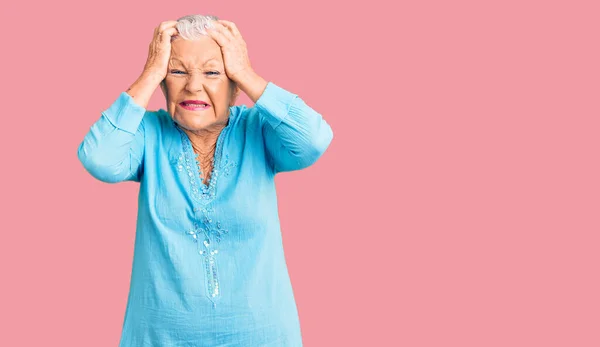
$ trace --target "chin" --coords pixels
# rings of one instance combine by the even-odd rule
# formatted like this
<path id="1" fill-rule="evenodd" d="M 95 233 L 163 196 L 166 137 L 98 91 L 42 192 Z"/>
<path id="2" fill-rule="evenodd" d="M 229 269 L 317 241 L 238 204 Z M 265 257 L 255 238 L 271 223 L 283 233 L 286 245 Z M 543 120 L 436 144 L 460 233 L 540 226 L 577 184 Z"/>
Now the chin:
<path id="1" fill-rule="evenodd" d="M 193 121 L 188 119 L 179 117 L 180 118 L 176 118 L 176 122 L 182 127 L 188 130 L 192 130 L 193 131 L 197 130 L 201 130 L 207 127 L 207 126 L 206 122 L 202 122 L 197 120 L 193 120 Z"/>
<path id="2" fill-rule="evenodd" d="M 208 117 L 197 116 L 195 117 L 175 115 L 173 118 L 177 124 L 186 129 L 192 131 L 197 131 L 206 129 L 212 126 L 215 123 L 207 120 Z"/>

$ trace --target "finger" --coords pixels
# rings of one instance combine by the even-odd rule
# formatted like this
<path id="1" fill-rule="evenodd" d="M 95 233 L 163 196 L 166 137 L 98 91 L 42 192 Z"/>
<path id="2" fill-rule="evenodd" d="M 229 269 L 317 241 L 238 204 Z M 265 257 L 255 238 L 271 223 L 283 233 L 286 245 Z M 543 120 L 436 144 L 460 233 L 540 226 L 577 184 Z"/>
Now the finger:
<path id="1" fill-rule="evenodd" d="M 219 20 L 219 22 L 230 29 L 234 36 L 242 37 L 241 36 L 241 34 L 238 29 L 236 25 L 232 22 L 224 20 Z"/>
<path id="2" fill-rule="evenodd" d="M 179 33 L 178 32 L 176 28 L 168 28 L 166 29 L 160 33 L 160 40 L 163 42 L 169 42 L 173 39 L 171 38 Z"/>
<path id="3" fill-rule="evenodd" d="M 163 21 L 159 26 L 159 31 L 162 31 L 166 29 L 167 28 L 174 27 L 176 26 L 178 22 L 176 21 Z"/>
<path id="4" fill-rule="evenodd" d="M 232 41 L 236 40 L 231 31 L 227 27 L 220 23 L 216 22 L 215 25 L 215 30 L 216 30 L 225 36 L 228 40 L 228 41 Z"/>
<path id="5" fill-rule="evenodd" d="M 155 37 L 158 37 L 160 40 L 160 37 L 164 31 L 168 29 L 175 28 L 175 27 L 177 23 L 176 21 L 173 21 L 169 22 L 164 22 L 156 28 L 154 32 Z"/>
<path id="6" fill-rule="evenodd" d="M 207 32 L 210 36 L 212 38 L 222 47 L 226 46 L 229 42 L 229 39 L 221 32 L 217 29 L 207 28 Z"/>

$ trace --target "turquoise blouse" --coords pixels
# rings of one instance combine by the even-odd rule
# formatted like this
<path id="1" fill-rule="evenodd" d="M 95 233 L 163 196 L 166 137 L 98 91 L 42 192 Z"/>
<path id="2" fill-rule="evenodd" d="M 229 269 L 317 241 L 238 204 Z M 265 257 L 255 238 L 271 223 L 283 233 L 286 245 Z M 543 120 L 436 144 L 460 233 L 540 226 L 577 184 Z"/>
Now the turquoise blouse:
<path id="1" fill-rule="evenodd" d="M 78 158 L 88 172 L 98 180 L 109 183 L 132 181 L 140 183 L 134 252 L 130 287 L 120 343 L 120 347 L 163 346 L 302 346 L 299 318 L 283 250 L 274 178 L 277 173 L 303 169 L 313 164 L 325 152 L 333 138 L 332 129 L 323 118 L 297 95 L 270 82 L 254 106 L 238 105 L 230 107 L 229 122 L 218 136 L 212 173 L 208 186 L 202 182 L 198 163 L 189 138 L 172 119 L 166 110 L 150 111 L 135 103 L 129 94 L 122 92 L 91 127 L 78 148 Z"/>

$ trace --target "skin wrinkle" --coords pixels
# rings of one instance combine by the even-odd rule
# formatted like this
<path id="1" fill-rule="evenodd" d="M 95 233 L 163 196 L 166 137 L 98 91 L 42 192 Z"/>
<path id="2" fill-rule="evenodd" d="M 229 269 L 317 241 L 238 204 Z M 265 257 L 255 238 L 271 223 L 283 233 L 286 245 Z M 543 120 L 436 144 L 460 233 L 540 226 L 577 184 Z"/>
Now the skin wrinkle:
<path id="1" fill-rule="evenodd" d="M 172 118 L 189 137 L 200 165 L 201 172 L 206 173 L 203 178 L 208 181 L 212 168 L 215 148 L 219 134 L 228 123 L 229 117 L 229 106 L 234 106 L 239 90 L 234 82 L 229 79 L 225 72 L 223 58 L 219 44 L 207 35 L 195 40 L 185 40 L 177 37 L 171 44 L 171 56 L 166 78 L 160 83 L 167 102 L 167 109 Z M 212 106 L 206 110 L 192 111 L 183 109 L 178 103 L 190 99 L 203 100 Z"/>

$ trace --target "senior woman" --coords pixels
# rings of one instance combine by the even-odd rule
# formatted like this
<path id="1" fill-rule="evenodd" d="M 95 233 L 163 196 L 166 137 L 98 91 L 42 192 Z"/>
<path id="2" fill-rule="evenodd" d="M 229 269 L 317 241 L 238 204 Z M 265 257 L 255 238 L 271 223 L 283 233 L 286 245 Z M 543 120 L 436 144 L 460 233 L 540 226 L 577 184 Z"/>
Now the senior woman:
<path id="1" fill-rule="evenodd" d="M 277 173 L 303 169 L 313 164 L 326 150 L 333 137 L 332 130 L 322 117 L 298 96 L 260 77 L 251 67 L 245 43 L 234 23 L 211 16 L 193 15 L 162 23 L 155 29 L 146 64 L 140 77 L 108 107 L 91 127 L 78 148 L 78 158 L 89 173 L 98 180 L 111 183 L 133 181 L 140 183 L 134 254 L 129 294 L 119 346 L 302 346 L 298 314 L 283 251 L 274 178 Z M 166 110 L 151 111 L 146 109 L 152 94 L 159 85 L 166 99 Z M 255 104 L 251 107 L 234 104 L 241 89 Z"/>

